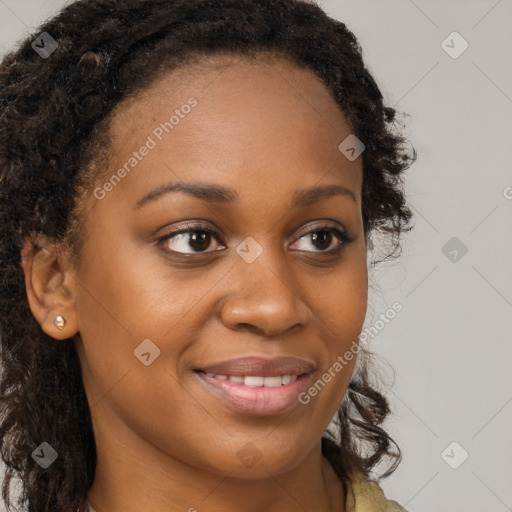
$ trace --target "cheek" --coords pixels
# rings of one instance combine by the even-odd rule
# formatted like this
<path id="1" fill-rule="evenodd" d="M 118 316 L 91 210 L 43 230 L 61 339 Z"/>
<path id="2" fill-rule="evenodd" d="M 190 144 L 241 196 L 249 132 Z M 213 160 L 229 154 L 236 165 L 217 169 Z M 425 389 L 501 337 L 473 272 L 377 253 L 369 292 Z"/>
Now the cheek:
<path id="1" fill-rule="evenodd" d="M 187 278 L 173 279 L 170 272 L 161 265 L 151 265 L 139 255 L 145 251 L 114 250 L 120 246 L 112 241 L 109 250 L 86 253 L 87 266 L 78 277 L 81 284 L 77 288 L 77 305 L 80 333 L 83 342 L 77 347 L 83 363 L 83 377 L 93 417 L 100 424 L 107 422 L 121 427 L 116 431 L 119 442 L 130 442 L 131 434 L 125 427 L 171 452 L 191 459 L 190 445 L 183 440 L 194 435 L 198 424 L 204 427 L 199 433 L 210 432 L 213 438 L 227 434 L 191 394 L 187 393 L 179 379 L 176 367 L 182 353 L 194 338 L 190 323 L 194 310 L 207 290 L 213 286 L 215 279 L 209 284 L 209 278 L 201 282 L 201 286 L 187 286 Z M 199 452 L 206 449 L 198 438 L 193 448 Z M 176 432 L 177 436 L 170 436 L 168 432 Z"/>
<path id="2" fill-rule="evenodd" d="M 351 259 L 341 265 L 327 278 L 311 280 L 307 285 L 312 292 L 308 299 L 315 315 L 320 323 L 320 327 L 325 334 L 325 339 L 329 341 L 330 352 L 337 351 L 344 351 L 344 347 L 351 344 L 361 332 L 367 310 L 368 288 L 368 279 L 365 255 L 358 252 L 361 257 Z"/>
<path id="3" fill-rule="evenodd" d="M 85 325 L 110 334 L 118 333 L 121 337 L 128 335 L 135 340 L 161 336 L 172 328 L 201 298 L 201 289 L 188 285 L 187 273 L 182 271 L 182 277 L 178 279 L 180 272 L 167 267 L 157 253 L 157 249 L 152 247 L 144 247 L 133 242 L 128 234 L 113 234 L 106 229 L 96 236 L 94 246 L 103 247 L 101 251 L 92 250 L 91 246 L 84 253 L 83 259 L 86 264 L 81 270 L 78 278 L 80 282 L 78 289 L 79 308 L 83 313 L 81 329 Z"/>
<path id="4" fill-rule="evenodd" d="M 156 400 L 163 389 L 169 390 L 180 385 L 177 381 L 180 377 L 178 368 L 182 355 L 197 337 L 197 330 L 210 319 L 211 309 L 205 307 L 207 293 L 226 275 L 226 269 L 217 267 L 208 272 L 177 270 L 166 264 L 156 250 L 141 247 L 129 242 L 130 237 L 106 233 L 96 234 L 95 243 L 85 248 L 83 258 L 85 264 L 77 277 L 77 301 L 76 306 L 82 343 L 78 349 L 83 351 L 83 357 L 87 362 L 87 383 L 93 402 L 115 386 L 126 377 L 131 383 L 129 392 L 135 401 L 139 399 L 148 404 L 148 396 L 141 394 L 141 390 L 151 391 Z M 98 252 L 92 248 L 99 246 L 104 249 Z M 162 397 L 159 407 L 167 400 Z"/>
<path id="5" fill-rule="evenodd" d="M 314 297 L 309 302 L 315 306 L 314 313 L 325 344 L 325 350 L 320 358 L 321 364 L 315 381 L 302 398 L 302 403 L 309 404 L 315 409 L 315 414 L 321 414 L 327 424 L 338 408 L 351 380 L 357 359 L 358 343 L 358 337 L 362 330 L 367 310 L 368 286 L 366 261 L 363 256 L 341 266 L 330 280 L 322 280 L 323 285 L 321 289 L 316 285 Z"/>

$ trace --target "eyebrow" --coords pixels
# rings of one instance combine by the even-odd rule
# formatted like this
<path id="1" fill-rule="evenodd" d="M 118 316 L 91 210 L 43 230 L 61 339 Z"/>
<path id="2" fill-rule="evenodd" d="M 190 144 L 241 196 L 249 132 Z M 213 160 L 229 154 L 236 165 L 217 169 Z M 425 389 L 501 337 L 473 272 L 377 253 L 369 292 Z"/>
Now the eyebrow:
<path id="1" fill-rule="evenodd" d="M 237 193 L 233 190 L 219 185 L 208 183 L 188 183 L 180 182 L 178 183 L 168 183 L 160 186 L 148 193 L 137 202 L 135 209 L 139 209 L 145 205 L 158 199 L 167 194 L 181 192 L 193 197 L 209 202 L 225 204 L 236 202 L 239 199 Z M 340 195 L 350 198 L 353 202 L 358 203 L 355 194 L 348 188 L 338 185 L 321 185 L 295 191 L 293 198 L 292 207 L 304 207 L 309 206 L 321 200 Z"/>

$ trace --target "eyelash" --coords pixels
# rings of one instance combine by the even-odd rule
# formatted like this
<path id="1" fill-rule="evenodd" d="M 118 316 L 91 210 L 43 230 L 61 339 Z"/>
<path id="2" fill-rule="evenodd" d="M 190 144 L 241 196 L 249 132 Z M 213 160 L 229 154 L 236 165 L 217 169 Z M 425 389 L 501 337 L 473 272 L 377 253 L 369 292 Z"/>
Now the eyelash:
<path id="1" fill-rule="evenodd" d="M 315 227 L 300 236 L 298 240 L 306 236 L 311 234 L 325 231 L 335 235 L 339 239 L 340 243 L 335 249 L 320 251 L 304 251 L 307 252 L 312 252 L 320 254 L 325 254 L 338 255 L 345 246 L 349 244 L 355 239 L 345 231 L 331 224 L 324 224 Z M 179 234 L 197 232 L 203 232 L 207 233 L 217 240 L 218 243 L 222 243 L 216 231 L 213 230 L 205 225 L 197 224 L 186 224 L 186 226 L 157 239 L 157 244 L 161 245 L 166 241 L 171 239 L 175 236 Z M 218 250 L 212 251 L 207 251 L 187 253 L 183 253 L 167 249 L 163 249 L 165 252 L 187 257 L 194 255 L 215 253 Z"/>

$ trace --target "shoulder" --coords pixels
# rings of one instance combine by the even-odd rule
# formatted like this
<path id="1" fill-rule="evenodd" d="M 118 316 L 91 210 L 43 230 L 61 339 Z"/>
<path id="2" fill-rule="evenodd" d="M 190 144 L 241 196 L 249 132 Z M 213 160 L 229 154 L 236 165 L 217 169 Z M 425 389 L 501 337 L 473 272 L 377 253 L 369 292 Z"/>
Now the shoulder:
<path id="1" fill-rule="evenodd" d="M 407 512 L 404 508 L 395 501 L 387 499 L 384 492 L 377 482 L 367 479 L 360 473 L 356 471 L 347 472 L 347 477 L 345 481 L 347 493 L 346 498 L 346 512 Z"/>

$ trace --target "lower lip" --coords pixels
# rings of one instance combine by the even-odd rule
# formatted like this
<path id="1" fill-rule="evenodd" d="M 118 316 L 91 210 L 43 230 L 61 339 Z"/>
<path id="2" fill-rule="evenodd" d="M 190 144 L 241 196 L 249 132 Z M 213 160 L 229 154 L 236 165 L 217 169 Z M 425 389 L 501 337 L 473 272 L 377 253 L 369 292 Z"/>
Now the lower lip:
<path id="1" fill-rule="evenodd" d="M 311 373 L 300 375 L 294 382 L 276 387 L 254 386 L 247 386 L 242 383 L 238 383 L 228 380 L 221 380 L 208 376 L 203 371 L 196 372 L 199 376 L 217 396 L 219 396 L 239 411 L 249 414 L 265 416 L 283 413 L 295 405 L 299 404 L 298 395 L 306 389 Z"/>

